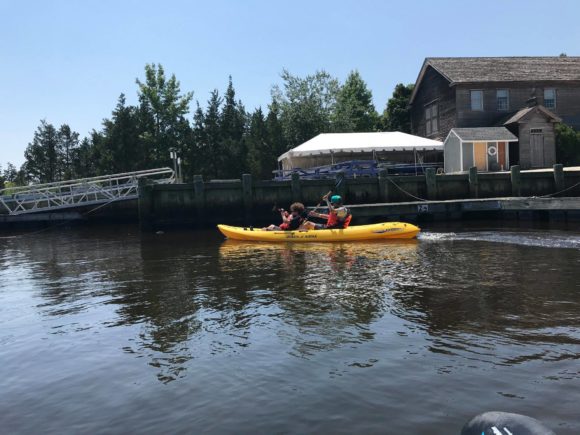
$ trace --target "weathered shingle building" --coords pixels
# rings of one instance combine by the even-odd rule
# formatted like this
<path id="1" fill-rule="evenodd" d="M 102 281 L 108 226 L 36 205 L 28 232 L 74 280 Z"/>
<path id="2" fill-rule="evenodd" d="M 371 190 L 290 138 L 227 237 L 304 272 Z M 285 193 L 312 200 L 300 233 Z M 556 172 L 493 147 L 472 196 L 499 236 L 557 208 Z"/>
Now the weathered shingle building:
<path id="1" fill-rule="evenodd" d="M 410 99 L 412 134 L 443 141 L 452 128 L 507 126 L 520 139 L 519 146 L 512 154 L 512 158 L 523 167 L 542 167 L 555 163 L 554 136 L 553 123 L 561 121 L 580 130 L 580 57 L 556 57 L 425 58 Z M 540 110 L 521 112 L 525 109 L 538 105 Z"/>

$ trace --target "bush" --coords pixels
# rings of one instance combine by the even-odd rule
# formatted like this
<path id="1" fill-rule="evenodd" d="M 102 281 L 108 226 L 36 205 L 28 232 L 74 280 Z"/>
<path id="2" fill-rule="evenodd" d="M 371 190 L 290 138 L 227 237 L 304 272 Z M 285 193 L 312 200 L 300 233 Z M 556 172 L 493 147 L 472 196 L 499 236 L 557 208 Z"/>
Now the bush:
<path id="1" fill-rule="evenodd" d="M 557 161 L 565 166 L 574 166 L 580 164 L 580 132 L 578 132 L 573 128 L 563 123 L 556 125 L 555 129 L 556 133 L 556 151 Z"/>

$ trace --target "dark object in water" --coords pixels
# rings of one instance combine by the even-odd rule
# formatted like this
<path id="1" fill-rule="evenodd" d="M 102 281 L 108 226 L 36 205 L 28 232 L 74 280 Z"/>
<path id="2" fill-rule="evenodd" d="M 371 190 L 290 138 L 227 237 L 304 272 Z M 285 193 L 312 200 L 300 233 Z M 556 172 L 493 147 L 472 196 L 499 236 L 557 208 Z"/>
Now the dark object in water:
<path id="1" fill-rule="evenodd" d="M 464 425 L 460 435 L 556 435 L 553 431 L 549 429 L 537 420 L 523 415 L 518 414 L 493 411 L 495 412 L 485 412 L 474 417 Z"/>

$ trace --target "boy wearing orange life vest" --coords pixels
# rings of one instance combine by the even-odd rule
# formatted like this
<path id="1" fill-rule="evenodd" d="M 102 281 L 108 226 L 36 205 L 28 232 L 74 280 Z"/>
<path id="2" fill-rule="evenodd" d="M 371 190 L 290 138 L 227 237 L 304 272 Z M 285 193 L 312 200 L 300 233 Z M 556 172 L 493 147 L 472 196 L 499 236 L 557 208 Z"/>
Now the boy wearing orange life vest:
<path id="1" fill-rule="evenodd" d="M 328 214 L 318 213 L 313 211 L 308 214 L 310 216 L 328 220 L 325 224 L 317 224 L 310 222 L 306 222 L 303 226 L 307 229 L 343 229 L 348 227 L 352 218 L 349 210 L 342 203 L 342 197 L 339 195 L 334 195 L 329 199 L 327 194 L 322 199 L 326 201 L 329 212 Z"/>

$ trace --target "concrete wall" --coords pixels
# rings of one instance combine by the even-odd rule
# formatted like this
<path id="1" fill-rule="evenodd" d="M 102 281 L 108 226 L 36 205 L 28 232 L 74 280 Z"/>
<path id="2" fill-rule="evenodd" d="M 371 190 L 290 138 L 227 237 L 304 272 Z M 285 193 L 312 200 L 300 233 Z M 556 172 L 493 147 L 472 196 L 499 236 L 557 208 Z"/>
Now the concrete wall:
<path id="1" fill-rule="evenodd" d="M 139 217 L 143 229 L 152 229 L 171 226 L 205 226 L 220 223 L 255 225 L 278 222 L 280 216 L 273 210 L 273 206 L 287 208 L 294 201 L 300 201 L 309 206 L 320 204 L 322 195 L 331 190 L 344 196 L 347 205 L 360 204 L 413 202 L 419 199 L 442 200 L 473 198 L 491 198 L 515 196 L 539 196 L 551 194 L 564 188 L 574 187 L 566 192 L 565 196 L 580 196 L 580 171 L 560 171 L 556 177 L 554 171 L 514 173 L 479 173 L 448 175 L 435 175 L 434 171 L 422 176 L 389 177 L 383 172 L 379 178 L 349 179 L 337 184 L 335 180 L 301 180 L 296 176 L 288 182 L 255 181 L 248 175 L 244 175 L 243 179 L 224 182 L 205 182 L 198 176 L 192 184 L 167 185 L 156 185 L 143 181 L 139 188 Z"/>

